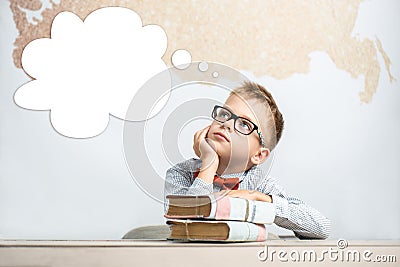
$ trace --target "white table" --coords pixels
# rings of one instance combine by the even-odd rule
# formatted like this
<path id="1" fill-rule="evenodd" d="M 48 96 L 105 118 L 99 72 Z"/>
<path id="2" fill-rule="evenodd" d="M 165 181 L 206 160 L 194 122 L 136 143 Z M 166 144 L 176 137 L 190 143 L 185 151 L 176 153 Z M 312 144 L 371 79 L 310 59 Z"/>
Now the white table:
<path id="1" fill-rule="evenodd" d="M 319 266 L 400 266 L 400 241 L 392 240 L 347 241 L 348 246 L 342 249 L 337 246 L 337 240 L 312 241 L 288 240 L 270 240 L 266 242 L 220 243 L 205 242 L 201 243 L 160 240 L 79 240 L 72 241 L 60 240 L 0 240 L 0 267 L 23 266 L 94 266 L 98 267 L 105 266 L 130 266 L 200 266 L 204 267 L 213 266 L 287 266 L 289 261 L 295 263 L 299 266 L 306 266 L 315 265 L 314 259 Z M 377 256 L 384 256 L 386 261 L 397 261 L 381 263 L 372 262 Z M 362 255 L 369 252 L 373 253 L 369 256 L 370 262 L 365 262 Z M 360 255 L 360 262 L 357 263 L 356 254 Z M 266 254 L 261 252 L 268 252 L 268 258 L 264 261 Z M 333 260 L 329 258 L 329 253 L 333 254 Z M 323 254 L 325 260 L 320 260 Z M 299 261 L 294 262 L 297 257 Z"/>

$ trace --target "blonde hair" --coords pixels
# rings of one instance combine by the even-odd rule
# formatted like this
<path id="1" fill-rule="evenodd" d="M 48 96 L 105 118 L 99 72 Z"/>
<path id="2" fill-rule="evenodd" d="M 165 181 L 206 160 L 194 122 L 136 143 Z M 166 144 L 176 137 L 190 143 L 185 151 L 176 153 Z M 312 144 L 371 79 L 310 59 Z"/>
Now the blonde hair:
<path id="1" fill-rule="evenodd" d="M 272 127 L 272 133 L 276 133 L 273 136 L 269 135 L 267 137 L 267 143 L 271 152 L 275 147 L 281 137 L 284 126 L 284 122 L 282 114 L 279 110 L 277 105 L 270 92 L 268 92 L 266 88 L 256 83 L 249 81 L 245 81 L 242 85 L 238 87 L 231 91 L 230 95 L 236 94 L 241 96 L 246 99 L 256 99 L 266 104 L 267 108 L 267 118 L 272 117 L 273 121 L 273 125 L 265 125 L 268 129 Z M 271 124 L 270 122 L 266 124 Z"/>

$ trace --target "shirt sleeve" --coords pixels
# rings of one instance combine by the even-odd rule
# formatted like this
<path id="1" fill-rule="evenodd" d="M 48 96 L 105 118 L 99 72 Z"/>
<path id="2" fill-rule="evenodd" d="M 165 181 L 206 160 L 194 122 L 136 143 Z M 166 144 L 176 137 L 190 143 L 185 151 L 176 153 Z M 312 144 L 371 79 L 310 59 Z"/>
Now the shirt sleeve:
<path id="1" fill-rule="evenodd" d="M 213 184 L 206 183 L 203 179 L 195 179 L 193 176 L 195 169 L 201 164 L 200 160 L 192 159 L 179 163 L 167 170 L 166 174 L 164 190 L 164 212 L 167 213 L 168 204 L 167 195 L 207 195 L 213 193 Z"/>
<path id="2" fill-rule="evenodd" d="M 276 215 L 274 223 L 282 227 L 293 231 L 296 236 L 301 239 L 325 239 L 329 237 L 331 226 L 330 220 L 315 209 L 309 206 L 301 200 L 295 197 L 287 195 L 282 187 L 277 184 L 276 180 L 272 178 L 268 178 L 266 183 L 263 184 L 258 190 L 265 194 L 270 195 L 276 207 Z"/>

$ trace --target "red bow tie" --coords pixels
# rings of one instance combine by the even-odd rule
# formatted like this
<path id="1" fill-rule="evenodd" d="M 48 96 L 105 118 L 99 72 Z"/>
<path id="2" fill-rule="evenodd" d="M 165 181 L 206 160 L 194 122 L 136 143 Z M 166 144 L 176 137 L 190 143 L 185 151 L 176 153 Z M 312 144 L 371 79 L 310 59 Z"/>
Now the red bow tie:
<path id="1" fill-rule="evenodd" d="M 237 190 L 239 186 L 240 181 L 239 178 L 235 177 L 236 178 L 222 178 L 216 175 L 214 177 L 213 184 L 216 185 L 220 186 L 223 190 Z M 197 178 L 198 174 L 199 174 L 200 170 L 196 170 L 194 173 L 194 178 Z"/>

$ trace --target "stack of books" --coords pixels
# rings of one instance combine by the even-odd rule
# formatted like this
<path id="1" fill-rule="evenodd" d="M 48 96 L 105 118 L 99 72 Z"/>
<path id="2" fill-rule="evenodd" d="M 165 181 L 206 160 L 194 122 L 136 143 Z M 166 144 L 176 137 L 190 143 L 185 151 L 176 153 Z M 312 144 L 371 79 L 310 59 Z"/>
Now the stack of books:
<path id="1" fill-rule="evenodd" d="M 166 214 L 164 215 L 167 219 L 166 223 L 170 226 L 171 233 L 168 239 L 173 240 L 196 241 L 225 241 L 232 242 L 255 241 L 263 241 L 267 239 L 267 234 L 266 224 L 273 224 L 276 212 L 274 204 L 266 202 L 231 197 L 218 194 L 212 194 L 210 195 L 195 196 L 181 195 L 171 195 L 167 196 L 168 202 L 168 209 Z"/>

